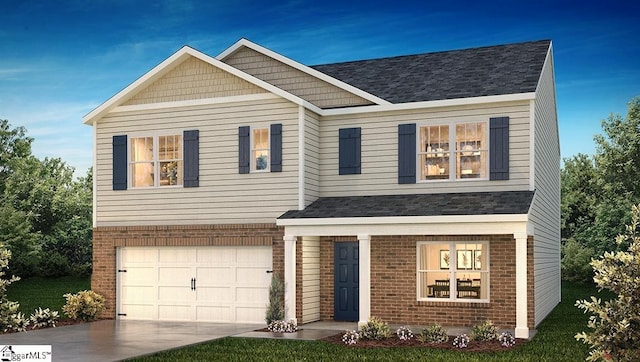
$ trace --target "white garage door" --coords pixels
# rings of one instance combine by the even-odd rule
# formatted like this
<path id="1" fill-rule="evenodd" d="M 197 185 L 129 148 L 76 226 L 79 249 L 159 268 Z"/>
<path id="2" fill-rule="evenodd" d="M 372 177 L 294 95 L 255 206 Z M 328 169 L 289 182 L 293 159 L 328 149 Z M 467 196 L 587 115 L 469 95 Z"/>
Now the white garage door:
<path id="1" fill-rule="evenodd" d="M 272 273 L 268 273 L 272 268 L 272 248 L 268 246 L 217 246 L 213 247 L 124 247 L 118 249 L 118 318 L 156 320 L 263 323 L 268 299 L 268 291 Z"/>

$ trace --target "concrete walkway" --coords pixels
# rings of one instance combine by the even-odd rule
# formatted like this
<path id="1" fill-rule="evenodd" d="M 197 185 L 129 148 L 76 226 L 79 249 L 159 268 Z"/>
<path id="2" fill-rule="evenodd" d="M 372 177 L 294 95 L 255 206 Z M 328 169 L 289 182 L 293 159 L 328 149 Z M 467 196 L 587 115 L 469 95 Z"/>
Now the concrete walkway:
<path id="1" fill-rule="evenodd" d="M 94 322 L 25 332 L 0 335 L 0 348 L 6 345 L 52 345 L 52 361 L 80 361 L 84 362 L 117 361 L 129 358 L 151 354 L 161 351 L 167 350 L 247 332 L 264 327 L 264 325 L 248 324 L 237 324 L 182 322 L 171 322 L 104 320 Z"/>

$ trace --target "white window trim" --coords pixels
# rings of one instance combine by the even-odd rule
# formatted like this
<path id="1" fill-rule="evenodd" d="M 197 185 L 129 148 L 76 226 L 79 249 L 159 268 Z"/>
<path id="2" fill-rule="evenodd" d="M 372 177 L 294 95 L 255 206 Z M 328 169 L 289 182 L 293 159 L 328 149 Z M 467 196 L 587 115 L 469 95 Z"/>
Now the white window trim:
<path id="1" fill-rule="evenodd" d="M 271 139 L 271 131 L 270 126 L 250 126 L 250 173 L 261 173 L 270 172 L 271 154 L 271 147 L 270 143 Z M 268 153 L 268 158 L 266 168 L 262 170 L 256 170 L 256 161 L 253 156 L 256 149 L 254 147 L 254 130 L 260 130 L 265 128 L 267 131 L 267 147 L 266 149 Z"/>
<path id="2" fill-rule="evenodd" d="M 179 172 L 184 173 L 184 136 L 183 131 L 168 131 L 164 132 L 152 132 L 127 134 L 127 177 L 128 189 L 132 189 L 141 190 L 148 189 L 183 188 L 183 184 L 179 185 L 172 185 L 160 186 L 160 177 L 154 177 L 154 185 L 150 186 L 133 186 L 133 174 L 131 171 L 131 166 L 134 162 L 131 161 L 131 140 L 135 138 L 147 138 L 151 137 L 153 140 L 153 154 L 154 174 L 159 174 L 159 137 L 164 136 L 180 136 L 182 141 L 182 168 Z"/>
<path id="3" fill-rule="evenodd" d="M 489 180 L 489 175 L 490 167 L 489 163 L 490 153 L 489 136 L 490 138 L 489 119 L 485 120 L 458 120 L 444 121 L 424 122 L 416 124 L 416 147 L 415 151 L 416 157 L 416 183 L 458 182 L 464 182 L 485 181 Z M 421 154 L 420 150 L 421 144 L 421 128 L 426 127 L 441 126 L 445 125 L 449 126 L 449 170 L 456 170 L 456 161 L 457 157 L 451 157 L 456 154 L 455 149 L 451 150 L 451 145 L 455 143 L 455 126 L 459 124 L 468 124 L 470 123 L 484 123 L 486 131 L 486 155 L 487 160 L 485 168 L 485 173 L 486 177 L 480 178 L 472 178 L 458 179 L 455 172 L 449 172 L 449 178 L 445 179 L 441 179 L 425 180 L 421 179 L 422 167 L 424 168 L 421 162 Z"/>
<path id="4" fill-rule="evenodd" d="M 490 279 L 491 278 L 490 265 L 491 254 L 490 251 L 490 242 L 486 241 L 420 241 L 416 243 L 416 300 L 424 302 L 444 302 L 467 303 L 489 303 L 491 298 L 490 293 L 491 288 Z M 486 249 L 487 256 L 486 265 L 486 271 L 481 271 L 487 274 L 487 299 L 457 298 L 457 293 L 455 293 L 455 284 L 450 281 L 456 280 L 455 274 L 457 270 L 456 268 L 452 268 L 451 266 L 457 265 L 457 253 L 450 253 L 450 268 L 448 272 L 450 284 L 450 298 L 424 298 L 420 297 L 420 245 L 434 245 L 443 244 L 448 242 L 449 246 L 449 250 L 456 250 L 455 248 L 456 244 L 482 244 Z"/>

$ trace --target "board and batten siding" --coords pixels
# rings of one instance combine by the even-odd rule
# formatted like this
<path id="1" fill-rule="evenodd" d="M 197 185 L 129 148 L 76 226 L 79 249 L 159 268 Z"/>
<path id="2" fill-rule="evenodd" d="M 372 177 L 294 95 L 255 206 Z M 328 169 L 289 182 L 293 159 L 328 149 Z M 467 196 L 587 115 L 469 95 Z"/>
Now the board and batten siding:
<path id="1" fill-rule="evenodd" d="M 320 320 L 320 241 L 319 237 L 303 237 L 301 242 L 302 244 L 302 284 L 302 323 L 307 323 Z"/>
<path id="2" fill-rule="evenodd" d="M 305 175 L 304 179 L 305 185 L 305 207 L 309 205 L 319 198 L 320 192 L 319 170 L 320 158 L 320 125 L 319 116 L 315 113 L 305 109 L 305 171 L 304 169 Z"/>
<path id="3" fill-rule="evenodd" d="M 304 99 L 321 108 L 329 108 L 368 105 L 373 103 L 322 80 L 308 74 L 252 49 L 243 47 L 221 60 L 225 63 L 243 71 L 299 97 Z"/>
<path id="4" fill-rule="evenodd" d="M 320 197 L 429 193 L 493 191 L 529 190 L 529 139 L 529 102 L 520 101 L 469 106 L 447 107 L 417 111 L 401 111 L 325 117 L 321 120 L 320 135 Z M 509 180 L 494 181 L 478 180 L 418 182 L 414 184 L 398 184 L 398 124 L 414 123 L 418 125 L 435 125 L 451 121 L 487 121 L 487 131 L 489 118 L 505 116 L 510 117 L 509 140 L 509 157 L 510 169 Z M 361 127 L 361 174 L 351 175 L 338 175 L 338 129 L 346 127 Z"/>
<path id="5" fill-rule="evenodd" d="M 530 214 L 530 220 L 534 226 L 534 277 L 535 321 L 536 325 L 546 317 L 560 301 L 560 245 L 561 241 L 560 230 L 560 154 L 555 95 L 552 52 L 550 51 L 545 62 L 534 101 L 534 166 L 534 179 L 536 192 Z"/>
<path id="6" fill-rule="evenodd" d="M 136 94 L 122 105 L 131 105 L 213 98 L 239 96 L 253 94 L 266 93 L 266 91 L 249 82 L 224 71 L 212 65 L 194 57 L 189 58 Z"/>
<path id="7" fill-rule="evenodd" d="M 96 150 L 96 226 L 115 226 L 173 224 L 171 225 L 240 223 L 273 223 L 276 217 L 288 210 L 298 208 L 298 106 L 280 98 L 273 98 L 256 101 L 169 108 L 142 111 L 114 112 L 97 121 Z M 200 147 L 199 187 L 187 188 L 178 187 L 136 188 L 120 191 L 112 191 L 112 135 L 148 136 L 166 132 L 180 134 L 184 130 L 199 130 Z M 247 174 L 238 174 L 238 126 L 268 127 L 275 123 L 282 124 L 282 141 L 283 172 L 259 172 Z"/>

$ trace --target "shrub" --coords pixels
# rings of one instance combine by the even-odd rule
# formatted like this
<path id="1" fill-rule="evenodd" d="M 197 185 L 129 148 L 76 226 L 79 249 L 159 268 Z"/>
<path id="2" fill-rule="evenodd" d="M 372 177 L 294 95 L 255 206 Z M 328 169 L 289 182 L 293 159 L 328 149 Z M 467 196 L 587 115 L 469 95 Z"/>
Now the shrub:
<path id="1" fill-rule="evenodd" d="M 8 300 L 6 293 L 7 287 L 12 283 L 19 280 L 19 278 L 14 276 L 5 279 L 6 270 L 9 266 L 9 262 L 11 258 L 11 253 L 9 250 L 5 249 L 2 243 L 0 243 L 0 331 L 4 332 L 13 331 L 17 331 L 26 329 L 26 325 L 24 325 L 24 316 L 18 312 L 19 307 L 19 303 Z"/>
<path id="2" fill-rule="evenodd" d="M 495 340 L 498 336 L 498 331 L 496 327 L 491 320 L 486 320 L 480 324 L 472 327 L 471 338 L 477 341 L 488 341 Z"/>
<path id="3" fill-rule="evenodd" d="M 286 321 L 282 320 L 278 320 L 276 321 L 272 321 L 267 327 L 268 330 L 275 333 L 292 333 L 297 331 L 298 330 L 297 323 L 293 320 Z"/>
<path id="4" fill-rule="evenodd" d="M 503 332 L 498 336 L 498 340 L 501 344 L 503 347 L 507 348 L 512 346 L 515 345 L 515 339 L 513 335 L 509 332 Z"/>
<path id="5" fill-rule="evenodd" d="M 583 332 L 576 335 L 576 339 L 590 345 L 591 350 L 587 360 L 596 361 L 605 359 L 617 361 L 637 361 L 638 353 L 640 349 L 640 290 L 637 285 L 640 278 L 640 238 L 637 231 L 637 227 L 640 222 L 640 205 L 632 207 L 632 222 L 626 227 L 627 232 L 618 236 L 615 241 L 620 246 L 629 241 L 628 251 L 607 252 L 600 258 L 591 262 L 595 273 L 594 280 L 601 290 L 608 289 L 616 293 L 617 297 L 602 304 L 601 300 L 592 296 L 590 301 L 580 300 L 575 303 L 577 307 L 592 314 L 587 324 L 591 331 L 587 333 Z"/>
<path id="6" fill-rule="evenodd" d="M 381 340 L 387 338 L 392 335 L 389 327 L 387 323 L 382 321 L 376 317 L 370 317 L 367 323 L 362 326 L 360 330 L 360 336 L 362 339 L 373 340 Z"/>
<path id="7" fill-rule="evenodd" d="M 407 340 L 411 340 L 414 336 L 413 332 L 412 331 L 409 327 L 405 326 L 402 326 L 397 329 L 396 334 L 400 340 L 404 341 Z"/>
<path id="8" fill-rule="evenodd" d="M 66 303 L 63 307 L 63 311 L 70 319 L 79 319 L 85 321 L 89 321 L 97 319 L 98 315 L 105 309 L 105 298 L 102 296 L 90 290 L 85 290 L 74 294 L 68 293 L 63 295 L 66 299 Z"/>
<path id="9" fill-rule="evenodd" d="M 348 345 L 355 345 L 359 339 L 360 335 L 358 331 L 354 330 L 346 330 L 342 337 L 343 344 L 344 343 Z"/>
<path id="10" fill-rule="evenodd" d="M 581 283 L 587 283 L 593 281 L 593 270 L 590 263 L 595 254 L 593 249 L 582 245 L 574 239 L 570 239 L 566 241 L 562 247 L 562 260 L 561 264 L 562 270 L 562 278 L 565 280 Z"/>
<path id="11" fill-rule="evenodd" d="M 56 327 L 56 322 L 59 316 L 58 311 L 52 311 L 48 308 L 45 309 L 39 308 L 34 311 L 34 312 L 29 318 L 31 322 L 32 329 L 46 327 Z"/>
<path id="12" fill-rule="evenodd" d="M 11 313 L 5 321 L 6 321 L 4 332 L 10 331 L 19 332 L 26 331 L 29 324 L 29 319 L 25 317 L 21 311 L 16 313 Z"/>
<path id="13" fill-rule="evenodd" d="M 455 337 L 453 342 L 453 346 L 459 348 L 467 348 L 469 344 L 470 340 L 468 336 L 465 334 L 460 334 Z"/>
<path id="14" fill-rule="evenodd" d="M 265 318 L 268 326 L 274 321 L 280 321 L 284 319 L 284 284 L 280 278 L 274 274 L 272 276 L 269 292 L 269 304 L 268 302 Z"/>
<path id="15" fill-rule="evenodd" d="M 436 324 L 425 328 L 424 328 L 418 338 L 420 342 L 427 343 L 431 343 L 435 344 L 440 343 L 446 343 L 449 339 L 447 332 L 443 327 L 438 324 Z"/>
<path id="16" fill-rule="evenodd" d="M 40 274 L 44 277 L 58 277 L 65 276 L 70 274 L 70 268 L 68 259 L 60 253 L 54 251 L 41 260 L 40 265 Z"/>

